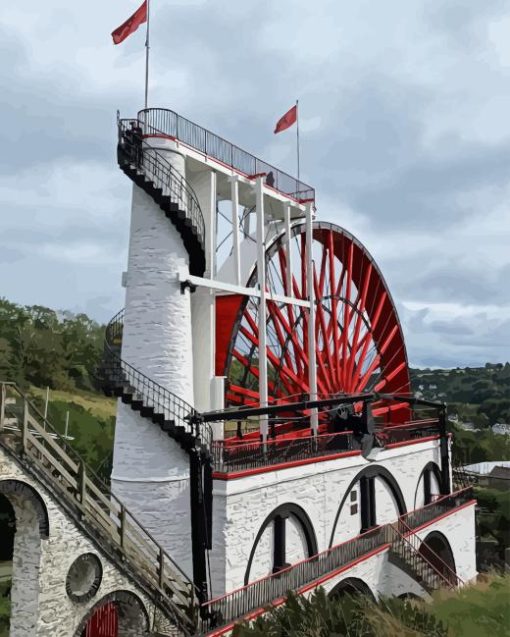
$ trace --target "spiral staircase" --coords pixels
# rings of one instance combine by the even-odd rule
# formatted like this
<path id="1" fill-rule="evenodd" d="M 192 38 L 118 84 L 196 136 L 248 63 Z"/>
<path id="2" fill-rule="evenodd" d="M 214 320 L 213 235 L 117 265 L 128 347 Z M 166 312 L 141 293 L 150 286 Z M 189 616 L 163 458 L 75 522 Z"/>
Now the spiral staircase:
<path id="1" fill-rule="evenodd" d="M 193 424 L 194 408 L 175 394 L 155 382 L 121 358 L 121 349 L 125 310 L 121 310 L 109 323 L 106 330 L 103 357 L 99 373 L 102 388 L 106 395 L 117 396 L 125 403 L 158 426 L 189 455 L 190 466 L 191 514 L 194 581 L 199 601 L 207 601 L 207 587 L 206 554 L 211 544 L 212 512 L 212 430 L 207 426 Z M 189 256 L 189 267 L 192 274 L 202 276 L 205 269 L 205 226 L 198 200 L 192 188 L 167 160 L 163 154 L 143 140 L 142 129 L 143 123 L 137 120 L 119 120 L 117 154 L 119 167 L 138 186 L 157 203 L 165 215 L 178 231 Z"/>

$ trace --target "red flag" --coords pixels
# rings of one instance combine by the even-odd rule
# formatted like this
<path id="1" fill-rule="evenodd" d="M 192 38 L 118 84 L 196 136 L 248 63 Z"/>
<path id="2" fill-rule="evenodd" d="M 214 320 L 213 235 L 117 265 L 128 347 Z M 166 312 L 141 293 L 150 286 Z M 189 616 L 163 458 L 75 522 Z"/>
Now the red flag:
<path id="1" fill-rule="evenodd" d="M 131 34 L 137 30 L 139 26 L 147 21 L 147 0 L 144 0 L 143 4 L 135 11 L 135 13 L 116 29 L 111 33 L 114 44 L 119 44 Z"/>
<path id="2" fill-rule="evenodd" d="M 283 131 L 287 129 L 294 124 L 297 120 L 297 103 L 286 113 L 280 119 L 277 123 L 274 132 L 276 134 Z"/>

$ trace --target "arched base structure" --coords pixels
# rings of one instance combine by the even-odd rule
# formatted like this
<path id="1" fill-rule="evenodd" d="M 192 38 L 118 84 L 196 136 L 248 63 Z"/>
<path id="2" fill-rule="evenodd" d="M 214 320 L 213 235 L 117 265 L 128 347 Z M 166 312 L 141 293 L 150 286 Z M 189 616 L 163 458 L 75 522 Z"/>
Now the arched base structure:
<path id="1" fill-rule="evenodd" d="M 10 637 L 23 637 L 30 634 L 36 634 L 39 612 L 39 598 L 40 594 L 39 577 L 42 549 L 41 542 L 48 538 L 49 526 L 47 509 L 39 493 L 30 485 L 20 480 L 0 480 L 0 494 L 7 499 L 14 513 L 16 530 L 13 540 L 12 551 L 11 609 L 10 630 Z"/>
<path id="2" fill-rule="evenodd" d="M 444 534 L 438 531 L 431 531 L 423 540 L 418 552 L 439 571 L 453 585 L 457 584 L 455 560 L 452 549 L 448 540 Z"/>
<path id="3" fill-rule="evenodd" d="M 142 637 L 149 634 L 149 618 L 144 605 L 138 596 L 129 591 L 120 591 L 110 593 L 97 602 L 82 621 L 73 637 Z"/>
<path id="4" fill-rule="evenodd" d="M 335 599 L 339 599 L 346 595 L 352 596 L 364 596 L 374 603 L 376 600 L 375 595 L 367 584 L 361 579 L 352 577 L 348 577 L 340 582 L 329 592 L 328 597 Z"/>

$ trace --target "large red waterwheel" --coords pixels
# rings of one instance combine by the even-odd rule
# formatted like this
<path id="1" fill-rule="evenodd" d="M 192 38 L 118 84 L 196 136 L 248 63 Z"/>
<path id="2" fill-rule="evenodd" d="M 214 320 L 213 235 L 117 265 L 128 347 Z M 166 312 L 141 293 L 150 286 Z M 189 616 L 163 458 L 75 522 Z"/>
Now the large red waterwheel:
<path id="1" fill-rule="evenodd" d="M 331 223 L 315 222 L 313 226 L 313 276 L 316 314 L 314 343 L 317 366 L 317 386 L 319 398 L 326 398 L 339 393 L 355 394 L 372 391 L 396 394 L 409 393 L 410 384 L 406 350 L 401 327 L 391 295 L 380 271 L 370 254 L 352 234 Z M 259 404 L 259 368 L 258 299 L 235 295 L 217 298 L 216 374 L 227 376 L 226 406 Z M 309 359 L 308 330 L 309 312 L 307 308 L 275 301 L 267 301 L 267 354 L 270 403 L 285 402 L 309 393 Z M 287 258 L 285 234 L 280 234 L 270 241 L 266 251 L 266 288 L 272 294 L 290 296 L 304 300 L 308 299 L 308 282 L 305 223 L 292 226 L 291 234 L 290 263 Z M 388 424 L 403 422 L 409 418 L 409 408 L 405 403 L 379 401 L 373 405 L 375 415 Z M 257 266 L 252 269 L 247 285 L 255 286 L 257 282 Z M 322 423 L 329 417 L 326 412 L 320 415 Z"/>

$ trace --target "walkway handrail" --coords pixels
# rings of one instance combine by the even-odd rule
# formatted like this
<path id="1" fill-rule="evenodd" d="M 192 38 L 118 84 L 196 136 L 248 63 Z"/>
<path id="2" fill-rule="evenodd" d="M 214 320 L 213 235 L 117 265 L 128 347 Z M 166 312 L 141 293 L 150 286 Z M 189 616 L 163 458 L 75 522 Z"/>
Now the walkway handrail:
<path id="1" fill-rule="evenodd" d="M 446 495 L 441 496 L 432 502 L 412 511 L 406 513 L 399 518 L 402 522 L 410 528 L 415 529 L 438 517 L 447 511 L 469 501 L 473 498 L 473 492 L 472 487 L 466 487 Z"/>
<path id="2" fill-rule="evenodd" d="M 29 459 L 37 472 L 51 488 L 57 491 L 61 500 L 80 514 L 82 520 L 94 527 L 94 534 L 102 535 L 107 544 L 111 544 L 132 567 L 142 584 L 148 585 L 172 612 L 184 628 L 192 629 L 191 619 L 185 609 L 190 607 L 194 598 L 192 582 L 161 546 L 102 481 L 15 384 L 0 382 L 0 434 L 4 434 L 0 444 L 20 457 Z M 18 428 L 3 429 L 7 418 L 19 422 Z"/>
<path id="3" fill-rule="evenodd" d="M 362 535 L 357 536 L 279 571 L 278 573 L 266 576 L 210 601 L 202 606 L 205 626 L 208 629 L 232 623 L 238 620 L 257 609 L 262 608 L 277 599 L 286 595 L 289 590 L 298 590 L 331 572 L 386 545 L 390 546 L 391 542 L 397 540 L 398 528 L 393 529 L 391 523 L 371 529 Z M 471 499 L 471 490 L 465 489 L 455 494 L 441 498 L 445 502 L 442 512 L 447 509 L 452 510 Z M 396 524 L 407 517 L 405 515 L 400 517 Z M 439 515 L 435 515 L 428 520 L 430 522 Z M 409 526 L 409 532 L 415 533 Z"/>
<path id="4" fill-rule="evenodd" d="M 210 601 L 202 606 L 205 626 L 208 629 L 227 624 L 241 618 L 250 612 L 258 608 L 262 608 L 280 598 L 285 597 L 289 590 L 298 590 L 307 584 L 316 580 L 325 574 L 348 564 L 381 547 L 386 543 L 384 527 L 377 527 L 367 532 L 281 570 L 277 573 L 257 580 L 249 584 Z"/>
<path id="5" fill-rule="evenodd" d="M 459 577 L 453 569 L 440 557 L 438 553 L 426 545 L 427 555 L 421 554 L 427 562 L 432 563 L 428 556 L 430 555 L 434 557 L 435 564 L 431 564 L 434 569 L 437 572 L 436 564 L 440 566 L 442 571 L 441 575 L 442 579 L 447 581 L 449 585 L 453 585 L 458 587 L 464 584 L 463 580 Z M 411 538 L 417 538 L 421 546 L 421 542 L 412 529 L 400 518 L 398 522 L 394 525 L 393 525 L 404 539 L 411 541 Z"/>
<path id="6" fill-rule="evenodd" d="M 273 172 L 275 189 L 298 200 L 315 199 L 315 189 L 301 181 L 265 162 L 215 134 L 168 109 L 156 108 L 150 108 L 139 111 L 138 117 L 147 131 L 162 134 L 175 138 L 194 149 L 217 160 L 226 165 L 246 175 L 252 175 Z"/>
<path id="7" fill-rule="evenodd" d="M 351 455 L 362 452 L 355 443 L 352 431 L 340 432 L 289 438 L 283 437 L 265 441 L 255 440 L 247 441 L 230 439 L 213 441 L 212 448 L 215 470 L 222 472 L 251 469 L 264 466 L 283 463 L 342 454 Z"/>
<path id="8" fill-rule="evenodd" d="M 175 394 L 154 381 L 121 358 L 121 345 L 124 322 L 124 308 L 111 319 L 106 328 L 104 345 L 103 372 L 107 373 L 108 377 L 131 386 L 135 392 L 141 396 L 145 406 L 153 406 L 155 412 L 164 414 L 166 420 L 173 420 L 179 425 L 184 427 L 188 432 L 194 434 L 210 451 L 213 437 L 211 426 L 200 424 L 194 431 L 188 418 L 197 413 L 193 406 Z"/>
<path id="9" fill-rule="evenodd" d="M 198 198 L 192 187 L 183 176 L 179 174 L 162 153 L 146 142 L 141 139 L 141 149 L 143 157 L 141 157 L 141 168 L 149 172 L 150 177 L 156 186 L 171 193 L 172 201 L 178 204 L 194 226 L 199 242 L 205 250 L 205 224 Z M 127 158 L 131 154 L 136 154 L 136 149 L 129 137 L 131 130 L 131 125 L 135 125 L 142 130 L 144 122 L 134 119 L 119 119 L 118 124 L 118 137 L 119 151 L 122 151 L 123 147 L 128 147 Z"/>

